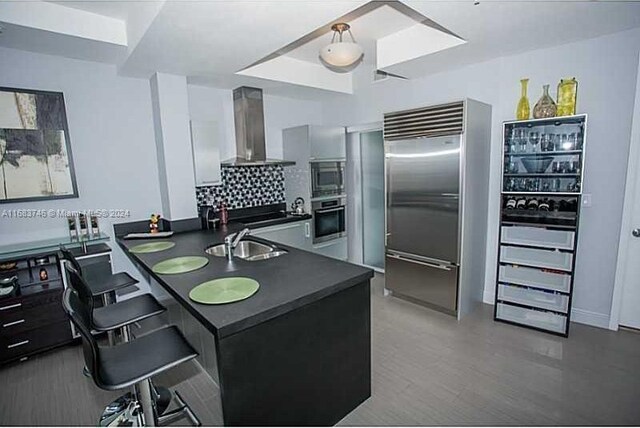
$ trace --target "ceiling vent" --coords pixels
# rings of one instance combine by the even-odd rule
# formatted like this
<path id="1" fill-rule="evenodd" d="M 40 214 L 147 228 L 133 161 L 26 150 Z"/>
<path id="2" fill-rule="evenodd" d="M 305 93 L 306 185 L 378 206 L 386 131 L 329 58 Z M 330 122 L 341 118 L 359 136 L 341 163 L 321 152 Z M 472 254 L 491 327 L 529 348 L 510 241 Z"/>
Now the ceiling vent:
<path id="1" fill-rule="evenodd" d="M 390 73 L 380 70 L 375 70 L 373 76 L 373 80 L 374 82 L 378 82 L 388 80 L 391 78 L 401 79 L 403 80 L 407 80 L 407 78 L 402 76 Z"/>

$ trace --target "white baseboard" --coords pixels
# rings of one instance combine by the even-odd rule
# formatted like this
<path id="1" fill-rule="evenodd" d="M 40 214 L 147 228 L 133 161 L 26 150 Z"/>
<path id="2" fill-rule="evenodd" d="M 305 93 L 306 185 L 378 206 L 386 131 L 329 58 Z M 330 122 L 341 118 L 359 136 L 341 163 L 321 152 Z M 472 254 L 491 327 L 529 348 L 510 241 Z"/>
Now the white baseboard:
<path id="1" fill-rule="evenodd" d="M 610 319 L 609 315 L 576 308 L 571 309 L 571 321 L 601 328 L 608 329 L 610 328 L 609 323 Z"/>
<path id="2" fill-rule="evenodd" d="M 489 292 L 485 291 L 483 294 L 483 303 L 494 305 L 495 301 L 495 292 L 493 291 Z"/>

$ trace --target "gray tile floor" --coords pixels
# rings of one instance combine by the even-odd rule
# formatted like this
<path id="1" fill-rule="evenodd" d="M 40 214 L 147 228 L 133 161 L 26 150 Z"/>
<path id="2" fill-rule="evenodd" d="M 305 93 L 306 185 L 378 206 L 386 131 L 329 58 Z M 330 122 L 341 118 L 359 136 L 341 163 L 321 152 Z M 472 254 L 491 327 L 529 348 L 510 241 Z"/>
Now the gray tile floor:
<path id="1" fill-rule="evenodd" d="M 344 419 L 342 425 L 640 425 L 640 334 L 629 332 L 613 332 L 573 323 L 569 339 L 565 339 L 492 321 L 492 307 L 486 305 L 460 323 L 450 317 L 395 298 L 382 297 L 383 277 L 377 275 L 372 286 L 373 396 Z M 0 425 L 94 425 L 104 404 L 119 394 L 101 391 L 80 374 L 83 366 L 81 348 L 76 346 L 45 354 L 24 363 L 0 369 Z M 218 425 L 221 420 L 214 389 L 209 378 L 192 365 L 185 365 L 158 379 L 159 383 L 175 386 L 192 406 L 205 425 Z"/>

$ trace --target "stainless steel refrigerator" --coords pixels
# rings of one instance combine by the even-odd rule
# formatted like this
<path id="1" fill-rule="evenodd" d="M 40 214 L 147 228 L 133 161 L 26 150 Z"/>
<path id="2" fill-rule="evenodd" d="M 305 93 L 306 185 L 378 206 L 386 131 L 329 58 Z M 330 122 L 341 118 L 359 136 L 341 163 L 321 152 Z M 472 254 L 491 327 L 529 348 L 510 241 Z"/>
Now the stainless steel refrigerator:
<path id="1" fill-rule="evenodd" d="M 385 287 L 395 295 L 459 317 L 472 310 L 477 302 L 481 301 L 484 288 L 488 198 L 491 125 L 491 106 L 468 99 L 460 102 L 384 114 L 385 156 L 386 231 L 385 240 Z"/>

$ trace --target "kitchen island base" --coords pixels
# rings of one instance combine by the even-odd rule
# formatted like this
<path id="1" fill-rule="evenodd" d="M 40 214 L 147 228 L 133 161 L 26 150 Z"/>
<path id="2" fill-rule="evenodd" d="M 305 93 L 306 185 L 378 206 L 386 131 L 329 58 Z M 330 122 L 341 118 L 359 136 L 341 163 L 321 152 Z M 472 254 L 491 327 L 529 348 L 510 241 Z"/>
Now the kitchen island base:
<path id="1" fill-rule="evenodd" d="M 172 322 L 181 325 L 186 337 L 199 352 L 198 362 L 218 386 L 224 425 L 234 426 L 325 426 L 334 425 L 371 395 L 370 289 L 368 280 L 274 318 L 225 337 L 219 340 L 175 300 L 166 302 Z"/>

